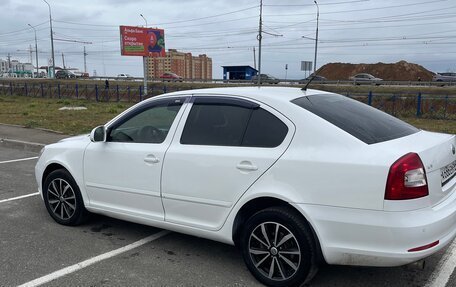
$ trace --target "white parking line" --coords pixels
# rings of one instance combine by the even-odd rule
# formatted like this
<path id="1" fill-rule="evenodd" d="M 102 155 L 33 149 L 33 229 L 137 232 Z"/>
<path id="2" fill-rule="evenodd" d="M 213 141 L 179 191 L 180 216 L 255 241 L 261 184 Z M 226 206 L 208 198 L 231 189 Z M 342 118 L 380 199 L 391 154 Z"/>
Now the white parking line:
<path id="1" fill-rule="evenodd" d="M 0 164 L 11 163 L 23 161 L 26 161 L 36 159 L 39 157 L 37 155 L 36 157 L 32 157 L 20 159 L 10 160 L 4 161 L 0 161 Z"/>
<path id="2" fill-rule="evenodd" d="M 445 287 L 452 274 L 455 270 L 456 266 L 456 239 L 449 247 L 439 262 L 434 272 L 431 274 L 430 279 L 426 285 L 426 287 Z"/>
<path id="3" fill-rule="evenodd" d="M 126 246 L 120 248 L 97 256 L 73 265 L 36 279 L 23 284 L 17 287 L 32 287 L 39 286 L 46 283 L 77 271 L 96 263 L 110 258 L 131 250 L 158 239 L 170 233 L 170 231 L 163 230 L 159 232 L 140 240 Z"/>
<path id="4" fill-rule="evenodd" d="M 41 194 L 39 192 L 35 192 L 37 193 L 28 194 L 12 198 L 11 198 L 0 200 L 0 203 L 2 203 L 16 200 L 29 197 Z"/>

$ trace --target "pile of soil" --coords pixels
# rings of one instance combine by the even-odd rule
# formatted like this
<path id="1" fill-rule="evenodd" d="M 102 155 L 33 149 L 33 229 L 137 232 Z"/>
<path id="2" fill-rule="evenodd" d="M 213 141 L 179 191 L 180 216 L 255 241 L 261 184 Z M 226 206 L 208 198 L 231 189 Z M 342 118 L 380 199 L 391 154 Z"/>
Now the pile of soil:
<path id="1" fill-rule="evenodd" d="M 401 61 L 396 63 L 384 63 L 368 64 L 360 63 L 362 64 L 339 63 L 329 63 L 323 66 L 318 74 L 325 77 L 329 80 L 347 80 L 352 76 L 358 73 L 368 73 L 384 80 L 399 81 L 416 81 L 420 79 L 423 81 L 431 81 L 434 73 L 417 64 Z"/>

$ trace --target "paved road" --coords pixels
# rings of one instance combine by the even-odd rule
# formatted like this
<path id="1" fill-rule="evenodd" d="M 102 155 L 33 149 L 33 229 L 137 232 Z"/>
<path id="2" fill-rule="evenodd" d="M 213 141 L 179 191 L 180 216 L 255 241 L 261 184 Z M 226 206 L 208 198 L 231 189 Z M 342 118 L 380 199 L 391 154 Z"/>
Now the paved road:
<path id="1" fill-rule="evenodd" d="M 13 286 L 23 284 L 47 276 L 54 279 L 44 285 L 49 286 L 209 286 L 261 286 L 250 274 L 243 263 L 241 256 L 235 247 L 203 239 L 170 232 L 165 234 L 156 228 L 130 223 L 101 216 L 93 216 L 88 223 L 77 227 L 67 227 L 56 224 L 47 213 L 41 199 L 36 193 L 34 174 L 37 153 L 2 147 L 0 148 L 0 285 Z M 345 287 L 386 286 L 390 287 L 419 286 L 451 287 L 456 286 L 456 273 L 454 269 L 456 262 L 456 246 L 452 248 L 430 257 L 424 270 L 419 270 L 407 267 L 389 268 L 372 268 L 333 266 L 324 266 L 313 280 L 311 286 L 338 286 Z M 32 195 L 23 198 L 7 201 L 25 195 Z M 437 278 L 447 278 L 443 282 Z M 138 242 L 143 245 L 135 247 Z"/>

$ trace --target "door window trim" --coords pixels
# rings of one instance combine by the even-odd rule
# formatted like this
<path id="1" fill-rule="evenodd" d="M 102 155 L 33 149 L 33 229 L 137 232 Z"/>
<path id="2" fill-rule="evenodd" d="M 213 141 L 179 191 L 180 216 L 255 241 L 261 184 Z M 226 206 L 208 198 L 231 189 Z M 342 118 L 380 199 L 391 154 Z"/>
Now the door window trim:
<path id="1" fill-rule="evenodd" d="M 190 101 L 191 96 L 181 96 L 165 98 L 149 101 L 134 108 L 135 109 L 127 110 L 124 114 L 120 114 L 119 118 L 116 119 L 107 125 L 106 131 L 107 139 L 112 131 L 113 130 L 132 118 L 148 109 L 152 108 L 161 104 L 168 103 L 172 101 L 181 100 L 182 105 L 173 122 L 169 130 L 171 130 L 176 121 L 176 120 L 184 105 Z M 134 142 L 114 142 L 117 143 L 136 143 Z M 115 143 L 112 141 L 106 141 L 110 143 Z"/>
<path id="2" fill-rule="evenodd" d="M 289 146 L 296 132 L 296 126 L 289 118 L 276 109 L 260 101 L 246 97 L 236 95 L 218 94 L 209 95 L 207 94 L 193 94 L 189 100 L 186 109 L 176 130 L 175 135 L 174 142 L 182 146 L 195 147 L 227 148 L 274 149 L 281 148 L 284 144 Z M 261 108 L 270 113 L 283 123 L 289 129 L 282 141 L 278 146 L 265 148 L 264 147 L 238 146 L 212 145 L 204 145 L 182 144 L 181 139 L 188 119 L 194 103 L 209 104 L 231 104 L 235 106 L 239 106 L 254 109 Z"/>

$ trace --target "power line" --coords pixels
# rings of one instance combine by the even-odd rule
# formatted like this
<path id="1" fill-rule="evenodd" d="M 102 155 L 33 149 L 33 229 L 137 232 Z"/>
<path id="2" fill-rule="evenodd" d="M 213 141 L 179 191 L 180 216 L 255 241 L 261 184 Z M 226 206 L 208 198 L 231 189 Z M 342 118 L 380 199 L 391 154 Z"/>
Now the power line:
<path id="1" fill-rule="evenodd" d="M 359 12 L 372 11 L 379 10 L 392 9 L 406 7 L 410 7 L 410 5 L 416 6 L 423 5 L 428 5 L 433 3 L 442 2 L 446 2 L 450 0 L 435 0 L 433 1 L 427 1 L 410 4 L 393 5 L 389 6 L 378 7 L 370 8 L 352 9 L 348 10 L 328 11 L 325 12 L 325 15 L 332 14 L 344 14 L 352 12 Z M 306 13 L 302 14 L 277 14 L 265 15 L 266 17 L 287 16 L 303 16 L 305 15 L 312 16 L 315 14 L 313 13 Z M 290 5 L 293 6 L 313 6 L 313 4 L 307 4 L 305 5 Z M 267 6 L 283 6 L 281 5 L 264 5 Z M 318 4 L 323 6 L 325 4 Z"/>
<path id="2" fill-rule="evenodd" d="M 8 32 L 4 32 L 0 34 L 0 36 L 4 36 L 12 34 L 16 34 L 22 32 L 29 31 L 29 27 L 13 31 Z M 47 23 L 47 21 L 40 23 L 36 25 L 32 25 L 35 27 L 37 27 L 43 25 Z"/>
<path id="3" fill-rule="evenodd" d="M 190 22 L 207 19 L 219 17 L 233 14 L 250 10 L 259 8 L 259 5 L 255 5 L 247 8 L 237 10 L 219 14 L 191 19 L 176 21 L 171 22 L 155 23 L 148 26 L 159 26 L 173 24 L 177 24 L 181 23 Z M 85 26 L 91 26 L 112 27 L 118 27 L 118 25 L 114 25 L 94 24 L 84 23 L 59 20 L 53 20 L 56 22 L 69 24 Z"/>
<path id="4" fill-rule="evenodd" d="M 263 6 L 274 7 L 297 7 L 310 6 L 314 6 L 314 4 L 300 4 L 296 5 L 294 4 L 266 4 Z M 323 3 L 318 5 L 324 6 L 323 5 L 327 6 L 332 5 L 346 4 L 364 2 L 368 2 L 371 0 L 354 0 L 350 1 L 337 2 Z M 447 1 L 445 0 L 439 0 L 442 1 Z"/>

